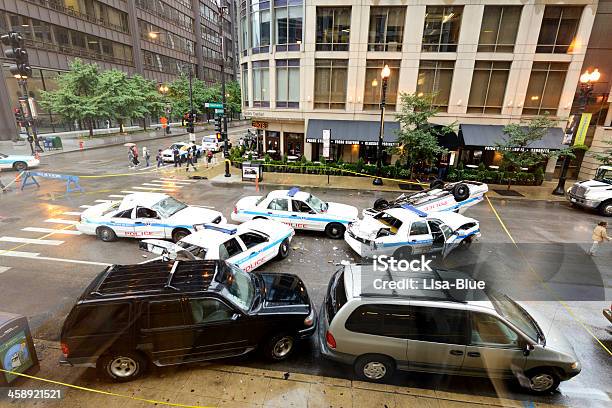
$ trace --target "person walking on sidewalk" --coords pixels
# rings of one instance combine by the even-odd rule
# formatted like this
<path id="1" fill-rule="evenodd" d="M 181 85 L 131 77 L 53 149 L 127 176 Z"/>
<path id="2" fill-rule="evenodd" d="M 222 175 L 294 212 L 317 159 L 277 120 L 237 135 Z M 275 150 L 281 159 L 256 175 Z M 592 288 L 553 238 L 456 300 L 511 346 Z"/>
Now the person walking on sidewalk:
<path id="1" fill-rule="evenodd" d="M 136 146 L 135 145 L 131 147 L 133 156 L 133 161 L 134 167 L 137 167 L 139 164 L 140 163 L 138 159 L 138 150 Z"/>
<path id="2" fill-rule="evenodd" d="M 133 153 L 133 149 L 130 147 L 128 150 L 128 156 L 129 166 L 127 167 L 131 168 L 134 167 L 134 162 L 135 158 Z"/>
<path id="3" fill-rule="evenodd" d="M 213 156 L 213 152 L 210 150 L 208 150 L 207 153 L 207 166 L 210 166 L 214 155 Z"/>
<path id="4" fill-rule="evenodd" d="M 157 156 L 156 154 L 157 168 L 163 167 L 162 166 L 163 164 L 162 149 L 158 149 Z"/>
<path id="5" fill-rule="evenodd" d="M 146 168 L 150 167 L 150 154 L 146 146 L 142 148 L 143 152 L 143 158 L 144 156 Z"/>
<path id="6" fill-rule="evenodd" d="M 190 171 L 189 170 L 189 166 L 191 165 L 193 167 L 194 171 L 197 171 L 197 169 L 194 163 L 194 159 L 195 155 L 192 149 L 187 149 L 187 153 L 186 158 L 187 162 L 186 163 L 186 172 Z"/>
<path id="7" fill-rule="evenodd" d="M 597 252 L 600 246 L 603 241 L 609 241 L 612 239 L 607 236 L 607 225 L 608 225 L 606 221 L 602 221 L 594 228 L 592 236 L 593 243 L 589 251 L 589 255 L 594 256 Z"/>

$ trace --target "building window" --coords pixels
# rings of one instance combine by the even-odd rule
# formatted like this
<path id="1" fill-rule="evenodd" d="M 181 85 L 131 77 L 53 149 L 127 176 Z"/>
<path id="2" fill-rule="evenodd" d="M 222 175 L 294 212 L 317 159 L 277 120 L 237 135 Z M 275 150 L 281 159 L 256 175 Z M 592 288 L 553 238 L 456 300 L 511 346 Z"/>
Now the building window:
<path id="1" fill-rule="evenodd" d="M 571 7 L 559 6 L 546 6 L 545 9 L 536 50 L 537 53 L 571 53 L 573 44 L 577 31 L 582 11 L 582 7 L 575 6 Z"/>
<path id="2" fill-rule="evenodd" d="M 434 105 L 442 110 L 446 111 L 448 107 L 454 67 L 454 61 L 441 61 L 421 60 L 420 64 L 417 83 L 417 95 L 422 96 L 428 94 L 433 95 L 433 101 Z"/>
<path id="3" fill-rule="evenodd" d="M 269 61 L 252 61 L 253 83 L 253 107 L 269 107 Z"/>
<path id="4" fill-rule="evenodd" d="M 249 64 L 245 63 L 241 66 L 242 69 L 241 74 L 242 90 L 242 94 L 243 106 L 248 107 L 249 105 L 249 101 L 248 80 L 248 65 Z"/>
<path id="5" fill-rule="evenodd" d="M 314 103 L 315 109 L 345 109 L 347 89 L 347 82 L 348 60 L 330 59 L 317 59 L 315 62 L 315 80 Z"/>
<path id="6" fill-rule="evenodd" d="M 270 38 L 270 26 L 271 22 L 270 1 L 268 0 L 252 0 L 250 8 L 251 34 L 251 44 L 253 53 L 260 53 L 269 52 Z"/>
<path id="7" fill-rule="evenodd" d="M 426 15 L 424 25 L 422 51 L 429 52 L 456 52 L 459 36 L 463 6 L 446 7 L 440 6 L 426 6 Z"/>
<path id="8" fill-rule="evenodd" d="M 534 62 L 532 68 L 531 74 L 524 103 L 523 115 L 539 115 L 550 111 L 553 115 L 557 111 L 569 64 L 568 63 L 548 62 Z"/>
<path id="9" fill-rule="evenodd" d="M 276 108 L 299 108 L 300 90 L 300 59 L 288 59 L 286 60 L 276 60 L 276 90 L 277 94 L 276 99 Z"/>
<path id="10" fill-rule="evenodd" d="M 485 6 L 483 18 L 479 37 L 478 52 L 513 52 L 521 14 L 522 6 Z"/>
<path id="11" fill-rule="evenodd" d="M 502 111 L 505 91 L 510 69 L 511 62 L 507 61 L 476 61 L 471 86 L 467 111 L 469 113 L 483 113 L 500 114 Z"/>
<path id="12" fill-rule="evenodd" d="M 349 47 L 351 7 L 317 7 L 316 24 L 316 50 L 325 51 L 348 51 Z"/>
<path id="13" fill-rule="evenodd" d="M 391 110 L 395 110 L 396 106 L 399 77 L 400 60 L 367 60 L 363 102 L 363 110 L 373 110 L 380 109 L 380 105 L 382 93 L 382 85 L 381 72 L 386 63 L 389 67 L 391 72 L 387 82 L 386 101 L 386 109 Z M 376 79 L 375 86 L 372 84 Z"/>
<path id="14" fill-rule="evenodd" d="M 368 40 L 368 51 L 402 51 L 402 46 L 403 32 L 405 17 L 405 7 L 370 7 L 370 18 Z"/>
<path id="15" fill-rule="evenodd" d="M 292 156 L 301 157 L 303 153 L 304 147 L 304 133 L 294 133 L 284 132 L 284 153 L 288 155 L 288 156 Z"/>
<path id="16" fill-rule="evenodd" d="M 302 0 L 275 0 L 276 39 L 276 51 L 299 51 L 302 40 L 303 14 L 303 9 Z"/>

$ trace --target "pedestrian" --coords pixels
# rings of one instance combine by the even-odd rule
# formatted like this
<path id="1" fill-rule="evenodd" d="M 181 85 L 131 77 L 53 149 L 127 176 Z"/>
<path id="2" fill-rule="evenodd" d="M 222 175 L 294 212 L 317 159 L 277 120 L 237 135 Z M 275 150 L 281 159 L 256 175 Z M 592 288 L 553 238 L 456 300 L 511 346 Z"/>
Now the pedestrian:
<path id="1" fill-rule="evenodd" d="M 592 236 L 593 243 L 589 251 L 589 255 L 594 256 L 598 250 L 600 245 L 604 241 L 610 241 L 611 239 L 607 234 L 607 225 L 608 225 L 606 221 L 602 221 L 594 228 Z"/>
<path id="2" fill-rule="evenodd" d="M 148 147 L 143 147 L 143 156 L 145 160 L 146 168 L 150 167 L 150 154 L 147 148 Z"/>
<path id="3" fill-rule="evenodd" d="M 194 171 L 197 171 L 197 169 L 195 165 L 193 160 L 195 156 L 195 155 L 192 149 L 187 149 L 186 162 L 186 172 L 190 171 L 189 170 L 189 166 L 191 165 L 193 167 Z"/>
<path id="4" fill-rule="evenodd" d="M 140 162 L 139 163 L 138 154 L 138 150 L 136 146 L 135 145 L 131 147 L 132 150 L 134 167 L 138 166 Z"/>
<path id="5" fill-rule="evenodd" d="M 172 151 L 173 155 L 174 167 L 182 167 L 180 155 L 180 152 L 177 146 L 175 144 Z"/>
<path id="6" fill-rule="evenodd" d="M 157 168 L 159 168 L 163 166 L 163 162 L 162 149 L 158 149 L 158 151 L 156 157 L 157 164 Z"/>
<path id="7" fill-rule="evenodd" d="M 213 158 L 213 154 L 211 150 L 208 150 L 207 153 L 207 162 L 210 167 Z"/>
<path id="8" fill-rule="evenodd" d="M 196 142 L 193 142 L 191 148 L 193 152 L 193 162 L 196 164 L 198 159 L 199 153 L 197 146 L 195 143 Z"/>
<path id="9" fill-rule="evenodd" d="M 133 153 L 133 149 L 130 147 L 128 150 L 128 156 L 129 168 L 135 167 L 134 166 L 134 162 L 135 158 Z"/>

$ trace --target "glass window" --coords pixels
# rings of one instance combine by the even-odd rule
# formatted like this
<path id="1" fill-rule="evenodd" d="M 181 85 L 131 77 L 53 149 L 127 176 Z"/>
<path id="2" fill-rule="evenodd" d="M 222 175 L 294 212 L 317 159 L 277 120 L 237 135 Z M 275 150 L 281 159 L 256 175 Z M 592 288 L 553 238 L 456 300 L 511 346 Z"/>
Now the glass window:
<path id="1" fill-rule="evenodd" d="M 313 211 L 308 204 L 307 204 L 302 201 L 297 200 L 293 199 L 292 202 L 292 208 L 294 212 L 298 212 L 309 213 Z"/>
<path id="2" fill-rule="evenodd" d="M 546 6 L 545 9 L 536 50 L 537 53 L 571 53 L 583 7 L 579 6 Z"/>
<path id="3" fill-rule="evenodd" d="M 425 235 L 429 234 L 429 230 L 426 221 L 416 221 L 412 223 L 410 230 L 410 235 Z"/>
<path id="4" fill-rule="evenodd" d="M 251 38 L 253 53 L 267 52 L 270 44 L 270 25 L 271 21 L 270 4 L 270 0 L 251 0 L 251 11 L 250 15 L 251 23 Z"/>
<path id="5" fill-rule="evenodd" d="M 438 61 L 422 60 L 420 64 L 417 82 L 417 95 L 422 97 L 425 93 L 434 95 L 433 101 L 434 105 L 445 111 L 448 107 L 454 67 L 454 61 Z"/>
<path id="6" fill-rule="evenodd" d="M 398 338 L 407 338 L 410 328 L 413 323 L 408 306 L 392 305 L 365 305 L 359 307 L 350 315 L 345 324 L 346 329 L 353 332 Z"/>
<path id="7" fill-rule="evenodd" d="M 348 51 L 349 47 L 351 7 L 317 7 L 316 14 L 316 50 L 329 51 Z"/>
<path id="8" fill-rule="evenodd" d="M 315 62 L 315 80 L 314 103 L 315 109 L 345 109 L 347 90 L 347 82 L 348 60 L 328 59 L 317 59 Z"/>
<path id="9" fill-rule="evenodd" d="M 242 248 L 238 242 L 235 238 L 231 238 L 231 239 L 227 241 L 219 246 L 219 259 L 224 260 L 239 254 L 239 253 L 243 252 Z"/>
<path id="10" fill-rule="evenodd" d="M 271 200 L 268 206 L 268 209 L 282 211 L 288 211 L 288 200 L 284 198 L 278 198 Z"/>
<path id="11" fill-rule="evenodd" d="M 52 43 L 51 34 L 51 25 L 45 22 L 38 20 L 32 19 L 33 28 L 34 34 L 34 38 L 38 41 L 50 44 Z"/>
<path id="12" fill-rule="evenodd" d="M 431 52 L 456 52 L 459 36 L 463 6 L 454 6 L 450 7 L 436 6 L 427 6 L 424 25 L 422 51 Z"/>
<path id="13" fill-rule="evenodd" d="M 547 111 L 554 114 L 557 111 L 568 67 L 568 63 L 550 62 L 533 62 L 532 69 L 524 104 L 523 115 L 540 115 Z"/>
<path id="14" fill-rule="evenodd" d="M 389 66 L 391 73 L 387 81 L 386 100 L 386 109 L 391 110 L 396 110 L 398 82 L 399 84 L 400 60 L 368 60 L 366 63 L 366 73 L 364 90 L 363 107 L 364 110 L 371 110 L 380 109 L 380 105 L 382 93 L 382 85 L 381 72 L 385 64 Z"/>
<path id="15" fill-rule="evenodd" d="M 170 301 L 155 301 L 149 303 L 149 328 L 160 328 L 186 325 L 186 320 L 182 309 L 181 300 L 172 300 Z"/>
<path id="16" fill-rule="evenodd" d="M 129 322 L 130 306 L 127 302 L 117 304 L 90 306 L 79 306 L 76 310 L 76 314 L 70 328 L 69 336 L 99 335 L 113 333 L 117 333 L 127 328 Z"/>
<path id="17" fill-rule="evenodd" d="M 189 299 L 190 308 L 193 321 L 194 324 L 203 324 L 227 321 L 231 320 L 234 314 L 234 310 L 219 300 L 211 298 L 201 298 L 197 299 Z"/>
<path id="18" fill-rule="evenodd" d="M 255 61 L 252 63 L 253 85 L 253 106 L 260 107 L 269 107 L 269 70 L 268 61 Z"/>
<path id="19" fill-rule="evenodd" d="M 463 310 L 429 307 L 412 306 L 410 309 L 411 318 L 409 338 L 420 341 L 451 344 L 466 344 L 467 326 L 467 313 Z"/>
<path id="20" fill-rule="evenodd" d="M 513 52 L 521 14 L 522 6 L 485 6 L 479 39 L 478 52 Z"/>
<path id="21" fill-rule="evenodd" d="M 248 63 L 243 63 L 242 66 L 241 78 L 242 86 L 242 91 L 241 95 L 242 95 L 243 104 L 245 107 L 249 106 L 249 102 L 248 81 Z"/>
<path id="22" fill-rule="evenodd" d="M 276 60 L 277 99 L 276 106 L 280 108 L 299 108 L 300 88 L 300 74 L 299 59 L 291 59 L 289 60 Z"/>
<path id="23" fill-rule="evenodd" d="M 276 51 L 291 51 L 300 49 L 299 45 L 302 41 L 303 17 L 303 6 L 301 0 L 294 0 L 287 2 L 287 0 L 275 0 L 275 7 L 276 31 Z"/>
<path id="24" fill-rule="evenodd" d="M 368 50 L 373 51 L 402 51 L 402 46 L 403 32 L 405 17 L 405 7 L 370 7 L 370 16 L 368 40 Z"/>
<path id="25" fill-rule="evenodd" d="M 268 241 L 268 239 L 264 236 L 263 235 L 251 232 L 247 232 L 240 235 L 240 238 L 243 242 L 247 249 L 249 249 L 255 246 L 263 243 Z"/>
<path id="26" fill-rule="evenodd" d="M 501 61 L 476 61 L 472 81 L 467 111 L 469 113 L 501 113 L 502 109 L 511 62 Z"/>
<path id="27" fill-rule="evenodd" d="M 516 346 L 518 346 L 519 335 L 496 317 L 487 314 L 475 312 L 471 312 L 471 344 L 478 345 Z"/>

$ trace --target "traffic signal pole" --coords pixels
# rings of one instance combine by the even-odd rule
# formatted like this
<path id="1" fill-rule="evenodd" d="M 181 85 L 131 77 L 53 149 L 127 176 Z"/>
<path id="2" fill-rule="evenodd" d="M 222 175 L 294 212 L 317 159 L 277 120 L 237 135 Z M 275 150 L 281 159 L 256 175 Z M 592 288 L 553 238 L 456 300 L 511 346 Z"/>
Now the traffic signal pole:
<path id="1" fill-rule="evenodd" d="M 223 15 L 229 10 L 221 3 L 225 0 L 219 0 L 218 7 L 218 14 L 219 36 L 221 40 L 221 59 L 220 63 L 221 75 L 221 87 L 223 111 L 222 115 L 223 125 L 223 132 L 222 132 L 224 143 L 224 150 L 223 154 L 225 161 L 225 177 L 231 177 L 230 168 L 230 164 L 228 160 L 229 156 L 228 136 L 226 110 L 226 104 L 227 100 L 226 95 L 225 70 L 225 40 L 223 34 Z"/>
<path id="2" fill-rule="evenodd" d="M 35 120 L 33 117 L 32 112 L 29 101 L 28 95 L 27 83 L 26 79 L 18 79 L 18 83 L 21 89 L 23 97 L 23 101 L 22 105 L 25 105 L 25 109 L 26 123 L 29 126 L 26 126 L 26 132 L 28 136 L 27 138 L 31 148 L 32 155 L 35 155 L 36 152 L 44 152 L 43 148 L 40 146 L 40 142 L 37 136 L 37 132 Z M 31 129 L 31 135 L 29 134 Z"/>

